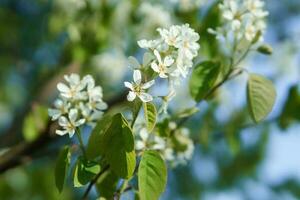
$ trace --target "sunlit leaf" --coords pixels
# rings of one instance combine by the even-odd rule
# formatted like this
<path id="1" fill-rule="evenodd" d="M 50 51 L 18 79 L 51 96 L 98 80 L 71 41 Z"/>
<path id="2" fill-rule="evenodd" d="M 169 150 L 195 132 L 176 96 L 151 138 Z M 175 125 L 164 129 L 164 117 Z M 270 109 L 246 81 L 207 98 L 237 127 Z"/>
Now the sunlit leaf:
<path id="1" fill-rule="evenodd" d="M 165 163 L 158 152 L 150 150 L 146 151 L 145 151 L 143 155 L 139 166 L 138 175 L 138 183 L 140 199 L 143 200 L 158 200 L 165 188 L 167 180 L 167 168 Z"/>
<path id="2" fill-rule="evenodd" d="M 156 108 L 154 104 L 150 102 L 148 102 L 143 104 L 144 108 L 144 114 L 146 122 L 148 132 L 151 132 L 155 126 L 156 122 L 157 114 Z"/>
<path id="3" fill-rule="evenodd" d="M 276 92 L 274 87 L 271 81 L 267 79 L 262 76 L 255 74 L 250 74 L 248 81 L 247 89 L 248 107 L 249 110 L 253 121 L 257 123 L 264 119 L 271 111 L 275 102 L 276 96 Z"/>

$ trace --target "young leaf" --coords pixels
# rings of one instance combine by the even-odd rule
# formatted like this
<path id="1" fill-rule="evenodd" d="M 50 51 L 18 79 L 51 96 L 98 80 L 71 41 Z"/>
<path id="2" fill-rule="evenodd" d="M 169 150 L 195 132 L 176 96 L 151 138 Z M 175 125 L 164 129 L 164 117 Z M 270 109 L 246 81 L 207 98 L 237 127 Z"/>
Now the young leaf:
<path id="1" fill-rule="evenodd" d="M 271 111 L 275 102 L 276 96 L 276 92 L 274 87 L 271 81 L 267 79 L 262 76 L 255 74 L 250 74 L 248 81 L 247 90 L 248 108 L 252 117 L 253 121 L 257 123 L 264 119 Z"/>
<path id="2" fill-rule="evenodd" d="M 151 150 L 147 150 L 149 151 L 145 151 L 143 155 L 139 166 L 138 173 L 138 183 L 140 199 L 143 200 L 158 200 L 161 194 L 164 190 L 166 185 L 167 179 L 167 168 L 165 163 L 158 152 Z"/>
<path id="3" fill-rule="evenodd" d="M 113 199 L 115 193 L 117 189 L 119 178 L 118 176 L 114 174 L 111 170 L 108 170 L 99 178 L 96 184 L 97 191 L 99 192 L 101 197 L 107 199 Z"/>
<path id="4" fill-rule="evenodd" d="M 157 113 L 155 105 L 152 103 L 148 102 L 143 104 L 144 110 L 144 114 L 146 122 L 148 132 L 151 132 L 154 128 L 156 123 Z"/>
<path id="5" fill-rule="evenodd" d="M 70 160 L 71 154 L 68 146 L 66 146 L 61 149 L 61 150 L 58 157 L 55 168 L 55 182 L 56 186 L 60 193 L 63 189 L 64 183 L 67 176 L 68 168 L 69 170 Z"/>
<path id="6" fill-rule="evenodd" d="M 97 157 L 101 155 L 103 155 L 103 146 L 102 144 L 103 140 L 103 136 L 106 131 L 109 127 L 111 123 L 112 117 L 108 115 L 107 115 L 98 121 L 96 126 L 93 130 L 89 139 L 88 144 L 86 149 L 86 153 L 87 157 L 89 160 L 93 160 Z"/>
<path id="7" fill-rule="evenodd" d="M 74 172 L 74 186 L 77 187 L 81 187 L 85 185 L 91 181 L 100 171 L 100 166 L 98 163 L 86 160 L 81 157 L 79 157 L 76 163 L 75 169 Z"/>
<path id="8" fill-rule="evenodd" d="M 209 61 L 206 61 L 201 63 L 193 70 L 191 78 L 189 83 L 190 93 L 194 100 L 198 102 L 204 98 L 205 98 L 205 96 L 214 85 L 218 77 L 220 70 L 220 64 L 218 63 L 213 62 Z"/>
<path id="9" fill-rule="evenodd" d="M 134 171 L 136 162 L 135 156 L 134 143 L 134 139 L 132 131 L 123 115 L 119 113 L 112 118 L 112 122 L 110 126 L 106 132 L 103 138 L 103 145 L 105 152 L 105 157 L 107 161 L 113 172 L 117 175 L 122 178 L 127 179 L 131 177 Z"/>

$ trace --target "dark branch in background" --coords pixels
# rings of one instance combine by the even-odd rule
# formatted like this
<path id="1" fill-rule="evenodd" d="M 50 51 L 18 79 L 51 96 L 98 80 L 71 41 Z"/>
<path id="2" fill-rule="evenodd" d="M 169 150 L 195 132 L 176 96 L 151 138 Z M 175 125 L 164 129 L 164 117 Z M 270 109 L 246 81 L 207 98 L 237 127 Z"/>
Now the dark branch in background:
<path id="1" fill-rule="evenodd" d="M 31 142 L 22 142 L 19 144 L 12 147 L 0 156 L 0 174 L 10 169 L 25 163 L 29 162 L 33 159 L 32 156 L 35 153 L 43 149 L 57 138 L 54 133 L 54 131 L 57 127 L 56 122 L 53 122 L 49 120 L 47 126 L 43 131 L 39 133 L 39 137 L 35 140 Z M 107 101 L 108 105 L 111 107 L 115 105 L 123 102 L 126 98 L 126 92 L 124 91 L 117 96 Z"/>

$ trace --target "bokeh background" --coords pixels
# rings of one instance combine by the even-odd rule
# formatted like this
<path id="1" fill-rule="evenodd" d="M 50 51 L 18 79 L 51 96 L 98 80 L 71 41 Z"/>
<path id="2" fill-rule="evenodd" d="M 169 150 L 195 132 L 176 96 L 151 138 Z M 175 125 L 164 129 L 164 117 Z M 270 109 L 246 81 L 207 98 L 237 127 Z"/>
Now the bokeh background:
<path id="1" fill-rule="evenodd" d="M 50 106 L 56 95 L 55 84 L 62 79 L 63 74 L 74 72 L 82 74 L 92 74 L 103 87 L 105 99 L 108 99 L 123 91 L 123 81 L 130 77 L 127 56 L 135 56 L 140 59 L 143 51 L 138 48 L 136 41 L 143 38 L 151 39 L 157 35 L 155 28 L 160 27 L 167 27 L 173 24 L 189 23 L 201 36 L 200 42 L 201 46 L 199 59 L 203 60 L 222 57 L 222 53 L 213 36 L 207 34 L 207 27 L 216 27 L 219 23 L 219 14 L 215 0 L 166 0 L 162 1 L 126 0 L 0 0 L 0 142 L 1 154 L 14 145 L 34 140 L 37 135 L 24 135 L 24 118 L 39 105 Z M 243 75 L 227 84 L 219 90 L 214 99 L 200 105 L 201 112 L 192 119 L 187 125 L 190 129 L 193 137 L 197 143 L 192 161 L 186 165 L 169 170 L 168 185 L 162 199 L 171 200 L 189 199 L 218 200 L 300 200 L 300 66 L 300 0 L 266 0 L 266 8 L 269 12 L 268 25 L 265 41 L 273 46 L 274 52 L 271 57 L 252 53 L 242 65 L 250 71 L 265 75 L 274 82 L 278 95 L 274 109 L 268 118 L 260 124 L 256 125 L 251 122 L 245 105 L 246 101 L 245 91 L 247 75 Z M 60 196 L 55 188 L 53 172 L 58 149 L 65 143 L 77 143 L 66 138 L 60 138 L 25 157 L 23 165 L 0 174 L 0 200 L 34 200 L 79 199 L 84 190 L 71 188 L 71 179 L 66 189 Z M 171 105 L 174 110 L 196 104 L 189 97 L 187 86 L 183 84 L 178 96 Z M 132 199 L 132 194 L 126 194 L 121 199 Z"/>

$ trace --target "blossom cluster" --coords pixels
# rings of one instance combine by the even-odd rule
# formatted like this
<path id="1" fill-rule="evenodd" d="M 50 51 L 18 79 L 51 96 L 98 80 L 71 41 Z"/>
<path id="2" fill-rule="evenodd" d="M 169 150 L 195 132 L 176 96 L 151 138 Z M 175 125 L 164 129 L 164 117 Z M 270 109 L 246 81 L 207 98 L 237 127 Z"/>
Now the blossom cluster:
<path id="1" fill-rule="evenodd" d="M 54 109 L 49 109 L 48 112 L 50 117 L 54 120 L 58 120 L 61 130 L 56 130 L 56 134 L 61 135 L 69 134 L 70 138 L 75 134 L 76 129 L 86 123 L 93 126 L 95 122 L 103 115 L 103 110 L 107 109 L 107 105 L 102 99 L 103 95 L 101 86 L 95 86 L 95 82 L 92 76 L 88 75 L 84 76 L 81 80 L 79 74 L 73 74 L 69 75 L 65 75 L 64 78 L 67 84 L 63 83 L 58 83 L 57 88 L 60 93 L 59 98 L 56 99 L 54 103 Z"/>
<path id="2" fill-rule="evenodd" d="M 135 143 L 135 147 L 137 151 L 141 151 L 149 149 L 154 150 L 160 151 L 165 160 L 169 162 L 172 167 L 178 166 L 176 165 L 186 164 L 186 162 L 192 158 L 193 153 L 194 149 L 194 145 L 193 141 L 189 138 L 189 130 L 186 128 L 178 128 L 174 122 L 169 122 L 168 130 L 172 132 L 172 136 L 168 137 L 161 137 L 158 132 L 148 133 L 146 128 L 141 128 L 138 133 L 137 138 Z"/>
<path id="3" fill-rule="evenodd" d="M 215 30 L 212 29 L 208 29 L 209 33 L 215 34 L 217 39 L 222 40 L 245 40 L 249 42 L 253 42 L 254 40 L 259 41 L 263 40 L 262 36 L 265 31 L 266 27 L 265 18 L 269 13 L 263 9 L 265 3 L 261 0 L 224 0 L 219 6 L 221 13 L 223 21 L 223 25 Z"/>
<path id="4" fill-rule="evenodd" d="M 158 28 L 157 30 L 161 36 L 157 39 L 153 40 L 145 40 L 145 39 L 138 41 L 138 45 L 142 48 L 146 49 L 155 57 L 151 60 L 150 65 L 151 69 L 156 73 L 158 77 L 169 81 L 170 89 L 169 94 L 165 96 L 164 100 L 167 99 L 168 101 L 173 98 L 175 94 L 174 85 L 178 84 L 180 78 L 186 78 L 190 70 L 193 66 L 193 59 L 198 55 L 198 51 L 200 46 L 197 42 L 200 38 L 199 34 L 194 31 L 188 24 L 182 25 L 174 25 L 167 29 L 163 28 Z M 140 69 L 135 69 L 133 77 L 134 81 L 133 83 L 125 82 L 125 86 L 131 90 L 128 95 L 127 99 L 132 102 L 135 98 L 137 96 L 144 102 L 152 101 L 153 97 L 145 92 L 146 90 L 154 84 L 154 80 L 142 84 L 142 73 Z"/>

